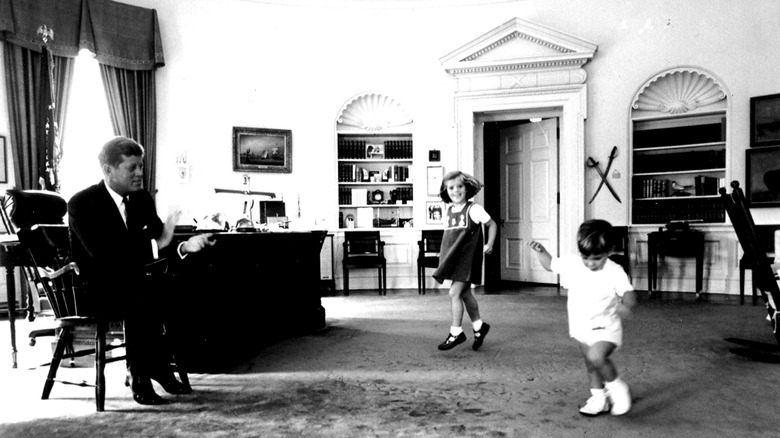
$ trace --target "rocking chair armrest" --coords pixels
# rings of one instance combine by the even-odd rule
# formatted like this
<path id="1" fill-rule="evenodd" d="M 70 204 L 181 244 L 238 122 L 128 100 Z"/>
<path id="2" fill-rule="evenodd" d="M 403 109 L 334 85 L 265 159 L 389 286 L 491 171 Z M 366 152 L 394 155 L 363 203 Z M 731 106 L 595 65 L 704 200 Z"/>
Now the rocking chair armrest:
<path id="1" fill-rule="evenodd" d="M 65 266 L 55 271 L 50 268 L 38 268 L 39 274 L 42 278 L 44 278 L 52 280 L 58 278 L 63 275 L 69 272 L 73 271 L 76 275 L 80 275 L 80 271 L 78 265 L 74 262 L 70 262 Z"/>

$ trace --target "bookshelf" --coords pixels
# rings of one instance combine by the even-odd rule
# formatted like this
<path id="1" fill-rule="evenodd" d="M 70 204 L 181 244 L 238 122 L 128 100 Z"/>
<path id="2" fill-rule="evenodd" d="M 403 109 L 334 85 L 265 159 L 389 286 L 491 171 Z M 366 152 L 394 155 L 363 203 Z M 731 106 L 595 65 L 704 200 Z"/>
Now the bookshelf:
<path id="1" fill-rule="evenodd" d="M 728 156 L 727 127 L 727 102 L 720 86 L 707 74 L 686 68 L 669 71 L 656 76 L 642 87 L 632 106 L 630 126 L 631 150 L 631 223 L 635 225 L 665 224 L 671 221 L 680 221 L 706 223 L 725 223 L 725 213 L 718 195 L 718 188 L 726 185 Z"/>
<path id="2" fill-rule="evenodd" d="M 413 180 L 412 176 L 413 162 L 413 142 L 411 134 L 371 134 L 339 133 L 337 150 L 338 162 L 338 184 L 339 228 L 403 227 L 413 216 Z"/>

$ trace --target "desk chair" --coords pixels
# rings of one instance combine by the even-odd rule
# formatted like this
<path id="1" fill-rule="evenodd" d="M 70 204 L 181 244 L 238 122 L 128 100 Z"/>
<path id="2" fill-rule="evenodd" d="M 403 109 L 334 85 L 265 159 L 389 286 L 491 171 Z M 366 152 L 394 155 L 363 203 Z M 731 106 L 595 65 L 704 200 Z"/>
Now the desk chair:
<path id="1" fill-rule="evenodd" d="M 386 260 L 384 254 L 384 248 L 385 242 L 381 240 L 379 231 L 345 231 L 345 239 L 343 245 L 343 272 L 345 296 L 349 296 L 349 269 L 357 269 L 376 268 L 378 271 L 378 286 L 380 295 L 386 295 Z"/>
<path id="2" fill-rule="evenodd" d="M 761 291 L 772 327 L 773 333 L 778 343 L 780 343 L 780 334 L 778 327 L 776 303 L 780 303 L 780 288 L 777 277 L 772 265 L 768 262 L 764 248 L 761 244 L 752 215 L 748 207 L 743 193 L 737 181 L 731 181 L 732 193 L 727 193 L 726 188 L 719 188 L 720 196 L 744 253 L 753 263 L 753 283 L 757 289 Z"/>
<path id="3" fill-rule="evenodd" d="M 105 383 L 104 370 L 107 363 L 125 359 L 124 356 L 106 358 L 106 352 L 124 346 L 124 344 L 107 344 L 106 339 L 110 321 L 93 316 L 89 298 L 79 276 L 80 272 L 75 262 L 70 261 L 70 247 L 68 226 L 64 225 L 36 225 L 31 228 L 25 228 L 18 231 L 20 242 L 29 252 L 36 284 L 40 285 L 51 306 L 57 322 L 57 340 L 42 394 L 42 399 L 48 399 L 55 382 L 95 388 L 95 394 L 97 411 L 103 411 L 105 402 Z M 94 384 L 55 379 L 62 360 L 95 354 L 96 379 Z M 94 347 L 79 351 L 74 351 L 73 344 L 74 336 L 77 330 L 86 330 L 94 333 Z"/>
<path id="4" fill-rule="evenodd" d="M 439 261 L 439 253 L 442 241 L 443 234 L 443 230 L 421 230 L 421 238 L 418 242 L 417 274 L 418 280 L 418 294 L 425 295 L 426 287 L 425 268 L 437 268 Z"/>
<path id="5" fill-rule="evenodd" d="M 67 211 L 67 203 L 58 193 L 44 190 L 29 190 L 9 189 L 1 199 L 0 218 L 9 234 L 18 234 L 20 230 L 28 229 L 38 224 L 64 224 L 64 218 Z M 26 288 L 28 319 L 31 323 L 38 315 L 50 317 L 54 316 L 41 285 L 37 283 L 37 276 L 30 265 L 27 259 L 21 267 L 27 281 Z M 53 324 L 52 327 L 33 330 L 29 335 L 31 346 L 35 345 L 37 336 L 54 336 L 55 329 Z M 34 304 L 37 297 L 40 309 L 36 315 Z M 28 251 L 22 247 L 23 252 Z M 21 257 L 25 260 L 29 257 Z"/>

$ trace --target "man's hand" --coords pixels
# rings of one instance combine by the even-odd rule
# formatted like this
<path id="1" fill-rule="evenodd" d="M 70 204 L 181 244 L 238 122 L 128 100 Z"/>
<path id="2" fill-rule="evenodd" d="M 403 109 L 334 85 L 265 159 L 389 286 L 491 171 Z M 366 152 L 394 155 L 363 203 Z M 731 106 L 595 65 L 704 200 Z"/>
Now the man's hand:
<path id="1" fill-rule="evenodd" d="M 208 233 L 204 234 L 198 234 L 191 237 L 181 245 L 180 250 L 182 255 L 190 253 L 194 253 L 199 251 L 208 246 L 212 246 L 215 244 L 215 240 L 212 239 L 213 235 L 212 233 Z"/>
<path id="2" fill-rule="evenodd" d="M 161 236 L 156 239 L 159 251 L 161 250 L 169 245 L 172 241 L 176 225 L 181 215 L 181 211 L 174 211 L 169 214 L 164 224 L 163 230 Z"/>

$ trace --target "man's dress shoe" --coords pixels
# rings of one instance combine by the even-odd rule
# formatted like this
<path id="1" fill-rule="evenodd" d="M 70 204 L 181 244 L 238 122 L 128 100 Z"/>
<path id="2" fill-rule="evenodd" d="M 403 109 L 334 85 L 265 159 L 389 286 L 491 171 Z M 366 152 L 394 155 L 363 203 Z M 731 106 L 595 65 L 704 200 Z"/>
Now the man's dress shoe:
<path id="1" fill-rule="evenodd" d="M 151 378 L 159 383 L 167 393 L 172 394 L 188 394 L 192 392 L 192 390 L 189 386 L 185 385 L 177 380 L 172 373 L 169 373 L 152 376 Z"/>
<path id="2" fill-rule="evenodd" d="M 131 376 L 130 379 L 130 385 L 134 400 L 138 403 L 144 405 L 157 405 L 166 404 L 165 400 L 157 395 L 154 390 L 150 378 Z"/>

